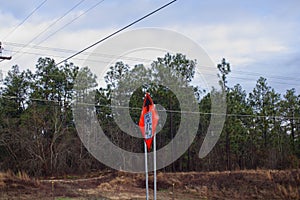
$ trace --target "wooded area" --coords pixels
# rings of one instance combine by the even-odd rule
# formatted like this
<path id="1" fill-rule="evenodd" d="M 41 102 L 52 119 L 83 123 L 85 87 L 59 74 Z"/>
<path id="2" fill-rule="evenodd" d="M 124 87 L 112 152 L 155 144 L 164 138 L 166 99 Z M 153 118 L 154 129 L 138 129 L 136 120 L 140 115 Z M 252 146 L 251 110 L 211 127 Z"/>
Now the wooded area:
<path id="1" fill-rule="evenodd" d="M 198 100 L 200 120 L 199 128 L 195 139 L 187 152 L 171 165 L 166 167 L 161 171 L 203 171 L 249 169 L 278 169 L 299 168 L 300 148 L 300 97 L 293 88 L 289 90 L 284 94 L 279 94 L 270 86 L 265 78 L 259 77 L 253 90 L 248 95 L 239 84 L 232 87 L 228 86 L 227 82 L 230 66 L 224 58 L 218 66 L 219 71 L 220 83 L 227 93 L 227 109 L 226 120 L 221 137 L 211 153 L 203 159 L 198 158 L 198 153 L 209 123 L 211 115 L 211 93 L 200 90 L 201 86 L 191 85 L 195 72 L 196 60 L 190 60 L 181 54 L 172 55 L 168 54 L 152 63 L 151 69 L 147 69 L 143 65 L 129 66 L 122 62 L 118 62 L 110 68 L 105 77 L 106 87 L 97 86 L 96 77 L 88 67 L 80 68 L 70 62 L 57 67 L 54 60 L 50 58 L 40 58 L 37 63 L 35 71 L 20 71 L 18 66 L 13 66 L 5 79 L 1 88 L 0 107 L 0 170 L 24 171 L 33 176 L 42 176 L 75 173 L 87 173 L 91 171 L 107 169 L 108 168 L 92 157 L 83 145 L 77 134 L 72 113 L 72 102 L 79 94 L 74 91 L 74 81 L 78 74 L 85 76 L 87 81 L 83 91 L 92 88 L 98 87 L 95 99 L 95 105 L 99 122 L 105 133 L 113 143 L 129 151 L 136 152 L 143 152 L 143 140 L 122 132 L 114 121 L 111 112 L 111 93 L 126 82 L 143 81 L 159 79 L 159 73 L 166 69 L 171 71 L 174 77 L 184 77 L 188 84 L 183 87 L 193 89 Z M 157 145 L 158 149 L 169 143 L 176 134 L 180 121 L 180 105 L 174 93 L 167 87 L 157 84 L 146 84 L 132 92 L 130 103 L 130 113 L 134 122 L 138 123 L 145 91 L 150 92 L 152 99 L 164 107 L 167 111 L 167 117 L 166 122 L 161 132 L 157 137 Z"/>

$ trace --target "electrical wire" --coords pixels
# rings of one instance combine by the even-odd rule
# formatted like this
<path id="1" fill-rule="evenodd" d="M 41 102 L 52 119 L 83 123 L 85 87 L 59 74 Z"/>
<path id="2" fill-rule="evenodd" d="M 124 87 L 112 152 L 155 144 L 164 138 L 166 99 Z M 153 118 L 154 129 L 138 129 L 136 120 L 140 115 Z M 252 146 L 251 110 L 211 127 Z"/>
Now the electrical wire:
<path id="1" fill-rule="evenodd" d="M 104 2 L 104 0 L 100 0 L 100 1 L 90 7 L 85 11 L 79 15 L 69 22 L 65 24 L 54 32 L 48 36 L 43 40 L 41 41 L 37 44 L 35 45 L 39 45 L 47 40 L 54 35 L 57 34 L 57 33 L 65 28 L 78 19 L 93 9 L 99 5 Z"/>
<path id="2" fill-rule="evenodd" d="M 287 81 L 295 81 L 300 82 L 300 78 L 293 77 L 287 76 L 280 76 L 272 74 L 264 74 L 256 72 L 245 71 L 241 70 L 235 70 L 235 69 L 231 71 L 237 74 L 246 75 L 255 77 L 260 76 L 266 77 L 270 79 L 284 80 Z M 135 57 L 123 56 L 112 55 L 92 52 L 82 52 L 82 55 L 96 56 L 108 58 L 117 58 L 115 57 L 121 58 L 125 60 L 135 61 L 146 62 L 150 62 L 154 60 Z M 28 46 L 32 49 L 43 50 L 47 50 L 56 52 L 67 53 L 76 53 L 76 51 L 68 49 L 56 48 L 42 46 L 34 45 Z M 9 46 L 17 47 L 21 47 L 25 46 L 25 44 L 15 43 L 9 42 L 5 42 L 2 44 Z M 201 68 L 201 73 L 204 71 L 211 71 L 212 68 L 207 66 L 202 66 L 196 65 Z M 38 55 L 42 56 L 46 54 L 39 53 L 35 53 L 23 51 L 19 53 L 21 53 Z M 230 73 L 229 76 L 231 79 L 232 77 L 238 79 L 251 80 L 252 82 L 252 79 L 240 77 L 233 77 Z M 277 82 L 275 83 L 282 84 L 289 84 L 287 83 L 281 82 Z M 101 60 L 90 60 L 93 62 L 97 62 L 97 61 L 101 62 Z M 53 55 L 54 57 L 58 57 L 62 58 L 62 56 L 59 56 Z M 16 51 L 8 50 L 7 51 L 15 52 Z M 85 60 L 83 59 L 76 59 L 79 60 Z M 47 55 L 51 56 L 50 54 Z"/>
<path id="3" fill-rule="evenodd" d="M 246 114 L 228 113 L 224 113 L 206 112 L 194 111 L 174 110 L 166 110 L 168 109 L 160 110 L 159 109 L 156 111 L 160 111 L 170 113 L 184 114 L 211 115 L 219 116 L 238 117 L 247 117 L 260 118 L 281 119 L 281 120 L 285 119 L 289 120 L 293 119 L 296 120 L 300 120 L 300 117 L 291 116 L 277 115 L 262 115 Z M 89 103 L 76 102 L 76 105 L 83 106 L 100 107 L 111 108 L 124 109 L 141 111 L 142 109 L 137 107 L 123 106 L 102 105 L 91 104 Z M 59 100 L 52 100 L 36 98 L 29 98 L 25 100 L 32 101 L 49 102 L 56 103 L 59 105 L 62 100 L 58 101 Z M 22 98 L 14 96 L 8 96 L 4 95 L 6 96 L 0 96 L 1 97 L 6 99 L 11 100 L 17 99 L 24 100 L 24 98 Z M 74 104 L 75 103 L 69 102 L 66 103 L 70 105 Z"/>
<path id="4" fill-rule="evenodd" d="M 98 57 L 115 59 L 116 58 L 120 59 L 121 58 L 125 60 L 133 61 L 146 62 L 152 62 L 153 60 L 143 58 L 127 56 L 121 56 L 109 54 L 97 53 L 91 53 L 85 52 L 81 55 L 86 55 Z M 32 52 L 24 51 L 22 51 L 18 53 L 27 54 L 38 55 L 43 56 L 47 56 L 64 58 L 63 56 L 59 55 L 48 54 Z M 98 60 L 93 60 L 89 58 L 87 59 L 77 59 L 80 60 L 86 60 L 90 61 L 99 62 L 109 63 L 111 62 Z M 74 53 L 77 51 L 67 50 L 61 49 L 61 52 L 64 53 Z M 6 51 L 13 52 L 17 52 L 14 50 L 8 50 Z M 76 59 L 75 57 L 74 59 Z"/>
<path id="5" fill-rule="evenodd" d="M 70 56 L 56 64 L 57 65 L 59 65 L 80 54 L 91 48 L 104 41 L 119 33 L 128 28 L 139 22 L 152 15 L 168 6 L 177 1 L 178 0 L 174 0 L 162 6 L 146 15 L 136 20 L 120 29 L 114 32 L 100 40 L 85 48 Z"/>
<path id="6" fill-rule="evenodd" d="M 26 17 L 11 31 L 4 37 L 4 39 L 8 39 L 6 38 L 11 35 L 21 26 L 26 22 L 24 21 L 27 21 L 35 12 L 47 2 L 47 0 L 45 0 L 40 4 Z"/>
<path id="7" fill-rule="evenodd" d="M 279 76 L 272 76 L 264 74 L 262 74 L 254 72 L 240 71 L 239 69 L 238 74 L 246 75 L 254 77 L 261 76 L 265 77 L 267 76 L 270 81 L 271 82 L 275 84 L 288 85 L 293 87 L 297 86 L 300 81 L 300 79 L 298 78 Z M 130 61 L 147 62 L 152 62 L 153 60 L 135 57 L 121 56 L 105 54 L 97 53 L 90 53 L 90 55 L 97 57 L 112 58 L 116 58 Z M 197 74 L 216 77 L 217 73 L 211 73 L 213 72 L 211 67 L 203 66 L 198 66 L 201 70 L 202 71 L 196 70 Z M 112 62 L 97 59 L 85 58 L 73 58 L 74 60 L 85 61 L 108 64 Z M 22 51 L 23 54 L 37 55 L 49 57 L 64 58 L 64 56 L 58 55 L 48 54 L 38 53 L 32 52 Z M 248 77 L 240 77 L 236 76 L 229 74 L 230 79 L 235 79 L 247 81 L 257 81 L 253 79 Z M 59 52 L 68 53 L 72 52 L 74 53 L 75 51 L 64 49 L 50 48 L 51 51 L 51 49 Z M 38 49 L 48 50 L 48 47 L 38 47 Z M 289 82 L 284 82 L 272 80 L 273 79 L 288 81 Z M 89 55 L 89 52 L 83 52 L 83 55 Z M 8 50 L 11 52 L 16 52 L 13 50 Z M 235 70 L 232 72 L 236 72 Z M 290 83 L 293 82 L 295 83 Z"/>
<path id="8" fill-rule="evenodd" d="M 273 79 L 270 77 L 268 77 L 270 82 L 276 84 L 286 85 L 294 87 L 299 85 L 299 80 L 300 82 L 299 78 L 298 80 L 288 80 L 291 81 L 295 81 L 294 84 L 290 82 L 283 82 L 271 80 Z M 236 79 L 246 81 L 256 81 L 254 82 L 258 81 L 247 77 L 240 77 L 232 75 L 229 75 L 228 78 L 232 79 Z M 217 74 L 210 73 L 204 72 L 203 71 L 199 72 L 197 70 L 196 74 L 197 73 L 201 75 L 204 75 L 216 77 Z M 263 76 L 265 75 L 259 74 L 259 76 Z M 252 76 L 254 76 L 253 74 Z M 279 79 L 278 77 L 277 79 Z"/>
<path id="9" fill-rule="evenodd" d="M 21 51 L 38 38 L 48 30 L 62 19 L 77 7 L 85 1 L 86 0 L 81 0 L 70 9 L 66 12 L 60 17 L 48 26 L 38 34 L 26 44 L 20 49 L 18 51 L 17 50 L 13 56 L 20 52 Z M 17 58 L 22 57 L 20 56 L 24 54 L 22 54 Z M 16 57 L 15 59 L 17 59 Z"/>
<path id="10" fill-rule="evenodd" d="M 65 27 L 69 25 L 82 16 L 93 9 L 94 8 L 96 7 L 103 2 L 105 1 L 103 0 L 102 0 L 98 2 L 97 3 L 90 7 L 84 12 L 82 13 L 78 16 L 60 28 L 50 35 L 40 42 L 37 44 L 32 46 L 36 46 L 40 44 L 48 39 L 52 36 L 56 34 L 58 32 L 65 28 Z M 14 54 L 15 56 L 18 53 L 27 46 L 34 40 L 38 37 L 44 32 L 46 31 L 42 31 L 39 35 L 34 38 L 29 42 L 25 45 L 24 46 L 23 48 Z M 84 1 L 86 0 L 83 0 L 79 2 L 77 6 L 77 4 L 72 8 L 70 9 L 72 10 Z M 22 54 L 18 57 L 13 59 L 15 60 L 21 57 L 22 55 Z M 67 13 L 71 12 L 72 11 L 68 11 Z M 45 30 L 48 29 L 47 27 Z"/>

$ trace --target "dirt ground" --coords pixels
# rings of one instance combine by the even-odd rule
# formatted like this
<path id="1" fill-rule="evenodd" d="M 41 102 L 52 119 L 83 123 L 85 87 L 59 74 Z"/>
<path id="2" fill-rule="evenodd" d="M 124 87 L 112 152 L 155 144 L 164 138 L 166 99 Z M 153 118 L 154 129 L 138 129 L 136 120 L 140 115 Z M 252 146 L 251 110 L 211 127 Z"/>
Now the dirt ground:
<path id="1" fill-rule="evenodd" d="M 300 170 L 286 170 L 282 171 L 268 170 L 246 170 L 244 171 L 220 172 L 195 172 L 173 173 L 166 173 L 158 172 L 157 177 L 157 199 L 183 200 L 206 199 L 300 199 Z M 100 199 L 145 199 L 145 175 L 111 171 L 107 171 L 81 176 L 69 176 L 44 179 L 33 179 L 22 173 L 15 175 L 11 173 L 0 173 L 0 199 L 7 199 L 11 200 L 18 199 L 72 200 L 87 199 L 93 200 Z M 149 181 L 151 200 L 153 192 L 153 175 L 150 174 Z"/>

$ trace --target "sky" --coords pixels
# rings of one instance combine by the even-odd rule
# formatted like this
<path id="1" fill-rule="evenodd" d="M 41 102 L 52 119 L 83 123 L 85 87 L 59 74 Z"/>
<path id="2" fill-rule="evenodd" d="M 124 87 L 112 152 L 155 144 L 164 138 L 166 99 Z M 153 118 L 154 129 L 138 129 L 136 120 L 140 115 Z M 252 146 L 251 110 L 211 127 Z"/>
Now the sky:
<path id="1" fill-rule="evenodd" d="M 296 0 L 281 1 L 277 0 L 267 0 L 263 1 L 257 0 L 248 1 L 230 0 L 178 0 L 173 4 L 133 26 L 127 30 L 154 27 L 175 31 L 188 37 L 201 46 L 216 64 L 220 63 L 223 57 L 230 63 L 232 72 L 228 76 L 228 84 L 232 86 L 240 83 L 247 93 L 251 92 L 260 76 L 266 77 L 270 86 L 283 95 L 287 89 L 295 88 L 297 93 L 300 94 L 300 1 Z M 0 40 L 4 49 L 2 55 L 12 55 L 13 59 L 0 62 L 0 69 L 5 73 L 14 65 L 18 65 L 23 70 L 29 69 L 34 70 L 39 57 L 53 57 L 57 63 L 139 18 L 170 1 L 164 0 L 71 0 L 64 1 L 58 0 L 29 0 L 25 1 L 17 0 L 8 1 L 0 0 Z M 80 66 L 90 51 L 85 54 L 81 54 L 70 61 Z"/>

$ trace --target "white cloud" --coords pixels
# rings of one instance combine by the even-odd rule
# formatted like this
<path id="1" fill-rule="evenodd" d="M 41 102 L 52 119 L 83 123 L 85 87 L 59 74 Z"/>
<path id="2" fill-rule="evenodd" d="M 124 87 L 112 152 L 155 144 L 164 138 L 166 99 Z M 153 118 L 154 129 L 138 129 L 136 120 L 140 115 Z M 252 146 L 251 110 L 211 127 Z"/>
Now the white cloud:
<path id="1" fill-rule="evenodd" d="M 175 26 L 170 28 L 178 31 L 194 40 L 203 47 L 215 62 L 220 60 L 223 56 L 229 59 L 236 65 L 248 64 L 257 61 L 263 54 L 277 53 L 289 51 L 288 43 L 289 38 L 285 38 L 285 40 L 270 31 L 273 27 L 264 26 L 260 23 L 254 22 L 249 22 L 245 25 L 244 23 L 216 24 L 212 25 L 206 24 L 201 25 L 195 24 L 187 26 L 183 29 L 179 26 Z"/>

